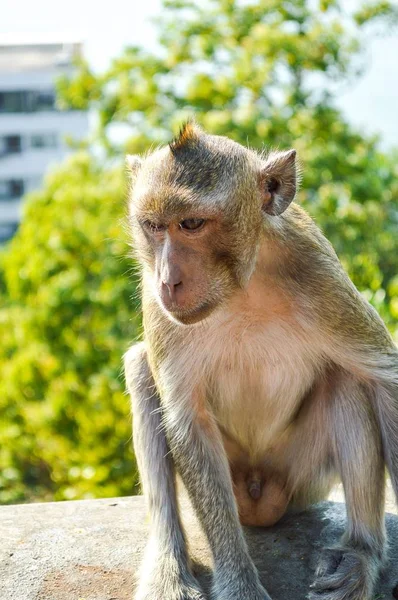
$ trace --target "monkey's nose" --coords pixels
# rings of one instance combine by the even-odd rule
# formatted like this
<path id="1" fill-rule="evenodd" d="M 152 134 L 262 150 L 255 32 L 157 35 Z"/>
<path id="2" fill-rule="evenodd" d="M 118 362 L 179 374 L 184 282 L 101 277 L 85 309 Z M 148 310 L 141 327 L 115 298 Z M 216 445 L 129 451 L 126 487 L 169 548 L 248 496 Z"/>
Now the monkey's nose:
<path id="1" fill-rule="evenodd" d="M 181 280 L 177 282 L 169 281 L 166 282 L 162 281 L 162 291 L 164 295 L 165 291 L 171 302 L 176 303 L 177 301 L 177 290 L 180 290 L 182 287 L 182 282 Z"/>

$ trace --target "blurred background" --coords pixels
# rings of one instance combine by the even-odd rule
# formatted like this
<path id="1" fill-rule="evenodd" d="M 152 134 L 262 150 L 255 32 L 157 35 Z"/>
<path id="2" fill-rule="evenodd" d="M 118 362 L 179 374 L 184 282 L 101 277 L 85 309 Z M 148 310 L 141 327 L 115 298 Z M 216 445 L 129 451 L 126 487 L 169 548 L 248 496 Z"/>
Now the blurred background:
<path id="1" fill-rule="evenodd" d="M 121 372 L 121 358 L 130 343 L 140 335 L 140 314 L 136 270 L 130 257 L 125 216 L 127 189 L 124 153 L 139 153 L 171 139 L 186 118 L 193 115 L 212 133 L 226 135 L 260 149 L 269 146 L 296 147 L 305 169 L 298 199 L 315 218 L 335 247 L 346 269 L 366 298 L 377 308 L 398 342 L 398 71 L 397 4 L 381 1 L 370 2 L 327 0 L 148 0 L 144 3 L 113 0 L 112 5 L 72 0 L 61 5 L 46 0 L 3 2 L 0 30 L 0 503 L 103 497 L 137 493 L 137 471 L 131 443 L 130 410 Z"/>

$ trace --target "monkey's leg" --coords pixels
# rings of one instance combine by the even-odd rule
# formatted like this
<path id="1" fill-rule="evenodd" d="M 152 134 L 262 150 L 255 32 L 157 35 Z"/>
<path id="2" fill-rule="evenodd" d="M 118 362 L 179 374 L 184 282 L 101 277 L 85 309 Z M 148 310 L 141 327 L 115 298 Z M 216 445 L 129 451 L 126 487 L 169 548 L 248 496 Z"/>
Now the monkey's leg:
<path id="1" fill-rule="evenodd" d="M 331 442 L 335 463 L 340 473 L 344 488 L 347 508 L 347 527 L 340 546 L 325 550 L 317 570 L 311 600 L 370 600 L 384 555 L 385 543 L 384 518 L 384 463 L 379 428 L 371 404 L 371 391 L 347 374 L 339 377 L 332 395 L 330 410 Z"/>
<path id="2" fill-rule="evenodd" d="M 382 436 L 383 448 L 385 458 L 397 502 L 398 502 L 398 350 L 394 349 L 387 354 L 383 359 L 384 367 L 374 383 L 375 403 Z"/>
<path id="3" fill-rule="evenodd" d="M 175 486 L 175 476 L 173 463 L 162 426 L 159 399 L 147 361 L 144 344 L 139 344 L 130 349 L 125 358 L 125 369 L 128 388 L 131 395 L 133 407 L 133 420 L 134 446 L 144 490 L 148 500 L 151 519 L 151 533 L 144 560 L 135 600 L 204 600 L 204 596 L 190 571 L 185 539 L 179 516 Z"/>
<path id="4" fill-rule="evenodd" d="M 168 436 L 177 467 L 208 539 L 213 554 L 215 569 L 211 600 L 269 600 L 269 596 L 261 585 L 256 569 L 250 557 L 239 520 L 226 453 L 223 446 L 220 433 L 212 416 L 203 407 L 195 409 L 195 403 L 192 398 L 186 401 L 190 403 L 189 410 L 181 395 L 175 402 L 170 401 L 166 414 L 166 424 Z"/>

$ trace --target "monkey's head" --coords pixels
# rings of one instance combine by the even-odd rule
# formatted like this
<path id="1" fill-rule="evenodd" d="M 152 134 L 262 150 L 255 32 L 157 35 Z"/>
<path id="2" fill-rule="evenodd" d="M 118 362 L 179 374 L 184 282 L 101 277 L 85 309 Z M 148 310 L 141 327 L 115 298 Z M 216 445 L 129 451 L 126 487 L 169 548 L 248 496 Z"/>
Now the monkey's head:
<path id="1" fill-rule="evenodd" d="M 296 170 L 295 151 L 275 152 L 264 157 L 224 137 L 209 135 L 189 121 L 170 145 L 154 152 L 142 159 L 133 155 L 127 158 L 132 180 L 130 204 L 130 217 L 136 252 L 145 272 L 150 275 L 154 292 L 161 306 L 172 319 L 182 324 L 192 324 L 206 317 L 237 290 L 246 286 L 254 270 L 262 231 L 269 219 L 278 219 L 294 198 L 296 191 Z"/>

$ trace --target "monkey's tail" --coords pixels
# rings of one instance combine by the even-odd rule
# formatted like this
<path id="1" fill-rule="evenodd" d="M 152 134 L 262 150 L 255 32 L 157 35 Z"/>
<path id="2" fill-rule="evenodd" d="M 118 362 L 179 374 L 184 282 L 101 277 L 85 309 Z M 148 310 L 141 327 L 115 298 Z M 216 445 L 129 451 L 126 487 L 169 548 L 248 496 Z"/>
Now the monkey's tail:
<path id="1" fill-rule="evenodd" d="M 388 363 L 374 384 L 375 388 L 376 412 L 379 423 L 381 433 L 384 457 L 389 472 L 397 503 L 398 505 L 398 349 L 390 354 L 386 358 Z"/>

